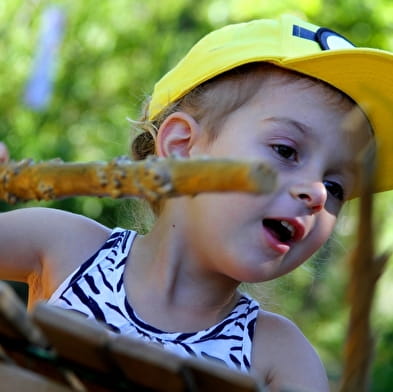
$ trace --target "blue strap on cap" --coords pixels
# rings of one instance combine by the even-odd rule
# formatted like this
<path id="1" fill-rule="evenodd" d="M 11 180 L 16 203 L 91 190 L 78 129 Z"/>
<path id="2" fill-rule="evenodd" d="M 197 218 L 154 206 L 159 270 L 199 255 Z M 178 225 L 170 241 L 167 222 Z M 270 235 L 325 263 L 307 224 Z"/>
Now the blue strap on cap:
<path id="1" fill-rule="evenodd" d="M 317 42 L 320 46 L 322 50 L 342 49 L 346 49 L 351 47 L 355 47 L 355 45 L 347 39 L 341 35 L 330 29 L 322 27 L 315 32 L 307 29 L 298 25 L 293 25 L 292 35 L 301 38 L 311 40 Z"/>

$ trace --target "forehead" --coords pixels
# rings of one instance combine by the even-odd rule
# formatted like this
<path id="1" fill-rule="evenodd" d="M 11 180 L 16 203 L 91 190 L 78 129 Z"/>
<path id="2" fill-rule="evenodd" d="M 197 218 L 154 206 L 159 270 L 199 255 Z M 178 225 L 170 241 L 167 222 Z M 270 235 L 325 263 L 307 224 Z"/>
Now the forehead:
<path id="1" fill-rule="evenodd" d="M 280 87 L 287 87 L 291 86 L 291 88 L 299 91 L 303 91 L 310 94 L 315 101 L 315 105 L 320 105 L 325 106 L 327 110 L 331 110 L 336 111 L 337 116 L 343 116 L 344 120 L 342 126 L 343 131 L 346 131 L 353 136 L 353 132 L 359 132 L 368 134 L 371 138 L 374 134 L 370 123 L 366 115 L 352 98 L 343 92 L 323 81 L 295 72 L 276 67 L 269 71 L 268 77 L 263 79 L 261 88 L 268 89 L 269 87 L 274 90 Z"/>
<path id="2" fill-rule="evenodd" d="M 262 76 L 258 90 L 249 103 L 257 106 L 259 111 L 265 116 L 277 114 L 292 117 L 297 121 L 307 123 L 312 127 L 333 131 L 342 141 L 349 142 L 355 151 L 364 150 L 373 139 L 373 131 L 368 119 L 356 102 L 343 92 L 324 82 L 295 72 L 275 68 L 270 70 Z M 325 132 L 321 132 L 321 137 L 328 139 L 330 135 Z"/>
<path id="3" fill-rule="evenodd" d="M 345 111 L 350 110 L 357 105 L 353 99 L 340 90 L 321 80 L 313 78 L 303 74 L 277 67 L 271 69 L 266 80 L 270 84 L 273 89 L 280 85 L 289 85 L 293 84 L 300 90 L 315 90 L 324 101 L 328 105 L 340 111 Z"/>

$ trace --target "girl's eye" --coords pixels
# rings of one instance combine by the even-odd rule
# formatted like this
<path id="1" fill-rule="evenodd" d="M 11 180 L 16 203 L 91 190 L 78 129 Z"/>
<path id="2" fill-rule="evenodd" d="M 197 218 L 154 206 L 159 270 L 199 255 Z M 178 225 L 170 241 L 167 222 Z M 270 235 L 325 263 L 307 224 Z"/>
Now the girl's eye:
<path id="1" fill-rule="evenodd" d="M 297 151 L 293 148 L 287 145 L 282 145 L 278 144 L 272 146 L 273 150 L 279 154 L 281 156 L 286 159 L 290 159 L 291 160 L 296 161 L 298 157 L 297 156 Z"/>
<path id="2" fill-rule="evenodd" d="M 324 180 L 324 184 L 327 190 L 332 196 L 341 201 L 345 200 L 344 199 L 344 191 L 342 186 L 336 182 Z"/>

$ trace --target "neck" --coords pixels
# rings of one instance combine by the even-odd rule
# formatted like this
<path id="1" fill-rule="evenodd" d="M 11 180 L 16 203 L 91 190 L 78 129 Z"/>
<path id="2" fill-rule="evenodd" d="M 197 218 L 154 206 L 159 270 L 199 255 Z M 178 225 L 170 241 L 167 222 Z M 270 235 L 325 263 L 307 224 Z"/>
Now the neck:
<path id="1" fill-rule="evenodd" d="M 125 277 L 125 283 L 128 299 L 141 318 L 157 327 L 168 331 L 173 330 L 192 331 L 206 328 L 222 320 L 232 309 L 238 299 L 237 287 L 239 283 L 225 276 L 215 273 L 204 266 L 209 264 L 202 257 L 197 246 L 188 240 L 187 227 L 178 222 L 167 224 L 167 220 L 159 220 L 152 231 L 144 237 L 137 237 L 134 243 L 127 266 Z"/>

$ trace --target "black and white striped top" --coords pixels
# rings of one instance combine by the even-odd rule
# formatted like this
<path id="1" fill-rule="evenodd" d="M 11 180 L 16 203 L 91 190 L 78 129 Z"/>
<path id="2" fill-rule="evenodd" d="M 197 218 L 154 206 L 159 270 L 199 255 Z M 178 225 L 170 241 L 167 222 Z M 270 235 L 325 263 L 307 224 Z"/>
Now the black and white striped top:
<path id="1" fill-rule="evenodd" d="M 64 281 L 53 294 L 48 303 L 64 308 L 75 310 L 84 314 L 89 318 L 94 318 L 107 324 L 112 330 L 131 337 L 143 339 L 147 341 L 159 343 L 166 349 L 184 357 L 190 356 L 213 359 L 225 364 L 231 368 L 247 372 L 250 368 L 250 363 L 253 335 L 259 308 L 259 304 L 247 295 L 243 294 L 232 312 L 223 320 L 217 324 L 204 330 L 191 333 L 167 332 L 158 329 L 144 322 L 135 312 L 127 300 L 123 280 L 123 274 L 126 260 L 136 234 L 134 231 L 115 228 L 110 237 L 99 250 Z"/>

